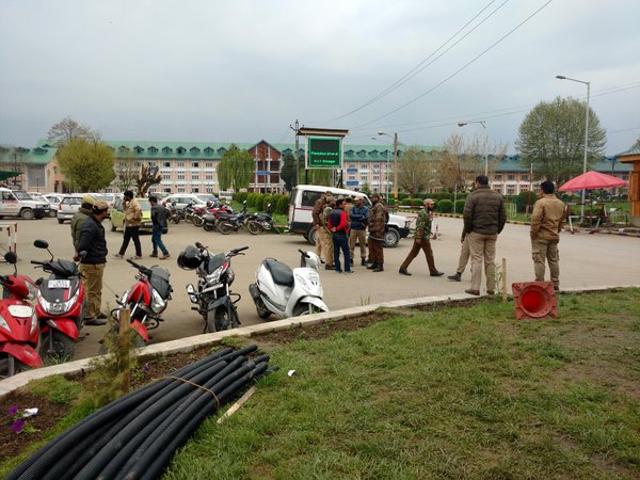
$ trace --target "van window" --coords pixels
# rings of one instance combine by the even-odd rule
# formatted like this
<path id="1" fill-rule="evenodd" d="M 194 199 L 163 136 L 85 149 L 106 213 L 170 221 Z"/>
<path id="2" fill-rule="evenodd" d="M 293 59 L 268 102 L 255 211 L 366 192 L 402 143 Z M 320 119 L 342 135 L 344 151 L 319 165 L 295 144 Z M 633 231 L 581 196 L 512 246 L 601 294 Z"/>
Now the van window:
<path id="1" fill-rule="evenodd" d="M 313 207 L 315 203 L 320 197 L 322 194 L 322 192 L 307 191 L 303 191 L 302 195 L 301 206 L 304 207 Z"/>
<path id="2" fill-rule="evenodd" d="M 10 192 L 2 192 L 2 201 L 15 201 L 16 199 L 12 193 Z"/>

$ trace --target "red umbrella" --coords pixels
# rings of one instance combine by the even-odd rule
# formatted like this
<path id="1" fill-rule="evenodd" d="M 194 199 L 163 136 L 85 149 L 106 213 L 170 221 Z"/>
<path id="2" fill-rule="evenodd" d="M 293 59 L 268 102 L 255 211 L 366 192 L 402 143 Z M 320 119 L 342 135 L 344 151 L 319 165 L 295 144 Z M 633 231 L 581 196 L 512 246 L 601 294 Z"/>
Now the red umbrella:
<path id="1" fill-rule="evenodd" d="M 582 190 L 605 189 L 625 187 L 628 185 L 628 182 L 617 177 L 593 171 L 589 171 L 564 183 L 559 189 L 559 191 L 577 191 Z"/>

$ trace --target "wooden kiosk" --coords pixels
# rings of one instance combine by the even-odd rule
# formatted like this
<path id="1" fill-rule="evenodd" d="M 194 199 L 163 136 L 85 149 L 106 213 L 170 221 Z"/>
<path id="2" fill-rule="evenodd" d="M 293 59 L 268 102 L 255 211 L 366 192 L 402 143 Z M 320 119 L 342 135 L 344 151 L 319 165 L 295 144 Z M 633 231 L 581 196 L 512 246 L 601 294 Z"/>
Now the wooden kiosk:
<path id="1" fill-rule="evenodd" d="M 633 164 L 633 167 L 629 177 L 629 199 L 631 206 L 631 225 L 640 227 L 640 146 L 636 146 L 627 151 L 617 155 L 617 157 L 620 162 Z"/>

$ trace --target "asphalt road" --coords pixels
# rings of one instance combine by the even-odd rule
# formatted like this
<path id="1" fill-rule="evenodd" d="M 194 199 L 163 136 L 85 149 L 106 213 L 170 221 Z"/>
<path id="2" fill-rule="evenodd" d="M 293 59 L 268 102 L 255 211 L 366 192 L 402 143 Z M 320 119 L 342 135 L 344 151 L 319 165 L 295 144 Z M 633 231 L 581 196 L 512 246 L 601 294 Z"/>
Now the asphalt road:
<path id="1" fill-rule="evenodd" d="M 180 250 L 188 244 L 200 240 L 214 253 L 246 245 L 250 247 L 245 256 L 235 257 L 232 262 L 236 277 L 232 289 L 243 296 L 238 306 L 241 323 L 248 325 L 260 322 L 247 287 L 254 281 L 255 270 L 265 257 L 271 256 L 293 267 L 299 263 L 298 248 L 309 249 L 302 236 L 265 234 L 258 236 L 242 233 L 225 236 L 215 233 L 209 233 L 187 224 L 172 227 L 164 240 L 172 255 L 171 259 L 164 261 L 148 258 L 151 247 L 150 235 L 142 235 L 144 260 L 140 262 L 146 265 L 160 264 L 171 270 L 174 295 L 164 315 L 166 321 L 151 333 L 153 343 L 202 333 L 203 324 L 197 313 L 192 311 L 185 289 L 186 283 L 195 283 L 195 273 L 179 269 L 175 261 Z M 326 302 L 332 310 L 397 299 L 462 292 L 469 286 L 470 275 L 468 268 L 461 283 L 448 281 L 445 277 L 432 278 L 428 275 L 424 255 L 418 257 L 410 267 L 413 277 L 400 276 L 396 271 L 410 248 L 412 240 L 404 239 L 397 248 L 385 249 L 385 273 L 373 273 L 356 265 L 354 276 L 321 270 Z M 640 284 L 640 239 L 627 237 L 563 233 L 560 244 L 561 266 L 561 287 L 576 287 L 609 284 Z M 47 239 L 56 257 L 70 258 L 73 252 L 69 224 L 59 225 L 54 218 L 35 221 L 18 221 L 18 241 L 19 271 L 37 278 L 41 272 L 33 270 L 28 260 L 46 258 L 46 252 L 33 248 L 33 240 L 40 238 Z M 532 280 L 533 270 L 527 226 L 507 225 L 497 244 L 497 259 L 507 258 L 508 282 Z M 459 219 L 439 218 L 437 222 L 441 239 L 432 242 L 437 268 L 449 274 L 454 273 L 458 259 L 462 223 Z M 136 271 L 123 260 L 117 259 L 110 254 L 104 279 L 103 310 L 115 304 L 115 293 L 120 294 L 133 283 Z M 96 354 L 106 327 L 86 326 L 83 332 L 84 337 L 77 345 L 76 357 L 80 358 Z M 107 232 L 109 251 L 114 254 L 121 244 L 122 232 Z M 9 273 L 9 267 L 2 264 L 0 272 Z M 132 243 L 127 254 L 133 255 Z"/>

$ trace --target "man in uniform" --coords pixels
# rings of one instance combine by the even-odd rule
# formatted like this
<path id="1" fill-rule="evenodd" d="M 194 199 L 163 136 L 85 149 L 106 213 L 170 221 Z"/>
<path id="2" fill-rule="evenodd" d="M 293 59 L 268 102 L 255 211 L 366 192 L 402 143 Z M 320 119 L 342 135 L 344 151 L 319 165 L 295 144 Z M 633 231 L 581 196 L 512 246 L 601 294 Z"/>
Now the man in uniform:
<path id="1" fill-rule="evenodd" d="M 436 269 L 434 262 L 433 254 L 429 238 L 431 233 L 432 217 L 432 213 L 435 205 L 433 199 L 424 199 L 424 208 L 419 212 L 416 225 L 416 229 L 414 237 L 414 242 L 411 250 L 399 269 L 399 274 L 411 276 L 407 269 L 413 260 L 422 249 L 425 254 L 430 274 L 433 277 L 441 276 L 444 274 Z"/>
<path id="2" fill-rule="evenodd" d="M 383 249 L 386 220 L 386 213 L 379 194 L 375 193 L 371 195 L 371 200 L 373 205 L 369 213 L 368 225 L 369 227 L 369 260 L 373 263 L 367 268 L 376 272 L 383 272 L 384 258 Z"/>
<path id="3" fill-rule="evenodd" d="M 331 193 L 325 192 L 326 193 L 321 195 L 315 202 L 312 212 L 312 217 L 313 227 L 315 234 L 315 238 L 316 254 L 323 260 L 322 244 L 320 231 L 322 226 L 321 217 L 326 201 L 327 195 Z"/>
<path id="4" fill-rule="evenodd" d="M 456 281 L 460 282 L 470 256 L 470 251 L 468 237 L 465 233 L 463 228 L 461 240 L 461 248 L 458 265 L 456 273 L 447 277 L 449 280 Z"/>
<path id="5" fill-rule="evenodd" d="M 92 209 L 96 201 L 93 196 L 87 195 L 81 198 L 81 205 L 79 209 L 72 218 L 70 224 L 72 240 L 76 253 L 78 252 L 77 245 L 79 240 L 81 227 L 85 220 L 92 215 Z"/>
<path id="6" fill-rule="evenodd" d="M 334 270 L 334 251 L 332 233 L 329 228 L 328 221 L 336 203 L 334 197 L 329 193 L 326 198 L 326 202 L 321 215 L 321 228 L 317 231 L 320 235 L 325 262 L 325 270 Z"/>
<path id="7" fill-rule="evenodd" d="M 559 234 L 562 229 L 565 217 L 566 208 L 564 203 L 555 196 L 554 192 L 555 188 L 553 182 L 548 180 L 541 183 L 542 197 L 536 201 L 533 209 L 530 234 L 532 245 L 532 252 L 536 281 L 544 281 L 545 273 L 545 261 L 549 263 L 550 277 L 555 290 L 559 290 L 559 257 L 558 252 Z"/>

